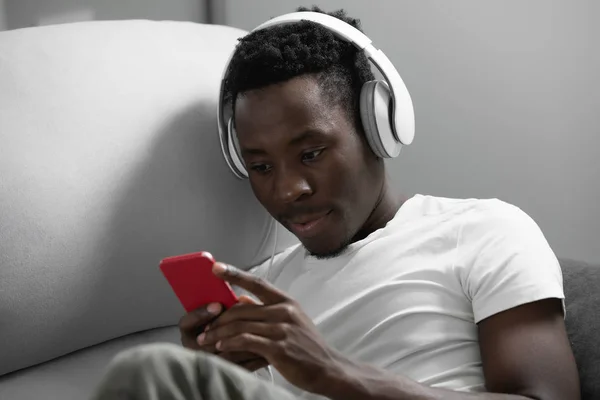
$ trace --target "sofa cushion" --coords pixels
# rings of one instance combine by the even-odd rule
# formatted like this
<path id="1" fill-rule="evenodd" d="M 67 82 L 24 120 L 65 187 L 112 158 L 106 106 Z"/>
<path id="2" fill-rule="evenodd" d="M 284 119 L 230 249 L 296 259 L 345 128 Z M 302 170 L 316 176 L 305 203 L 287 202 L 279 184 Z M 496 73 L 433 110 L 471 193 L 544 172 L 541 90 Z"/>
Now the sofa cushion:
<path id="1" fill-rule="evenodd" d="M 562 259 L 561 264 L 563 271 L 566 302 L 566 324 L 567 330 L 578 366 L 581 383 L 582 396 L 583 400 L 600 399 L 600 313 L 597 312 L 600 308 L 600 265 L 592 265 L 567 259 Z"/>
<path id="2" fill-rule="evenodd" d="M 133 21 L 99 21 L 40 27 L 0 32 L 0 375 L 130 333 L 176 324 L 183 310 L 158 268 L 161 257 L 202 250 L 212 251 L 216 258 L 245 268 L 269 256 L 274 237 L 270 218 L 255 199 L 247 182 L 235 179 L 222 158 L 216 128 L 216 110 L 220 77 L 226 60 L 243 31 L 228 27 L 181 22 Z M 294 243 L 291 235 L 280 229 L 279 249 Z"/>
<path id="3" fill-rule="evenodd" d="M 27 400 L 31 399 L 50 400 L 81 400 L 90 399 L 93 392 L 106 372 L 107 365 L 118 353 L 134 346 L 152 343 L 161 342 L 180 344 L 180 335 L 177 327 L 173 326 L 146 331 L 120 337 L 116 339 L 89 347 L 35 366 L 0 376 L 0 399 L 13 400 Z"/>

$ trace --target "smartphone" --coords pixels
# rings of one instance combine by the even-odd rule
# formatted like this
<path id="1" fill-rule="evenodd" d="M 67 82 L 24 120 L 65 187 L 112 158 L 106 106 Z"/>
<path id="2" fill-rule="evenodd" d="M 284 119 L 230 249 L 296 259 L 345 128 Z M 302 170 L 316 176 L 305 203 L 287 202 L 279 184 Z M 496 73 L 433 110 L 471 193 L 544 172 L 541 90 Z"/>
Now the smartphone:
<path id="1" fill-rule="evenodd" d="M 238 299 L 228 282 L 224 281 L 213 274 L 212 267 L 215 261 L 212 255 L 208 252 L 202 252 L 192 253 L 164 258 L 160 263 L 160 269 L 172 288 L 185 310 L 189 312 L 213 302 L 220 303 L 227 309 L 231 307 L 238 302 Z"/>

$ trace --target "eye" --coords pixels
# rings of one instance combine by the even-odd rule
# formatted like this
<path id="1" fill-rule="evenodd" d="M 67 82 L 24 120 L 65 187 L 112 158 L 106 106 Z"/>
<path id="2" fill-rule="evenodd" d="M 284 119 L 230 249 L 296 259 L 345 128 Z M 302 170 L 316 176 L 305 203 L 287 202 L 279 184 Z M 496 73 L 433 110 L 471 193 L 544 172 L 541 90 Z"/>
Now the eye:
<path id="1" fill-rule="evenodd" d="M 302 159 L 304 161 L 313 161 L 325 150 L 323 149 L 318 149 L 316 150 L 311 151 L 304 153 L 303 152 Z"/>
<path id="2" fill-rule="evenodd" d="M 272 168 L 270 165 L 266 164 L 253 164 L 255 165 L 251 165 L 250 169 L 260 174 L 264 174 L 268 173 L 271 169 Z"/>

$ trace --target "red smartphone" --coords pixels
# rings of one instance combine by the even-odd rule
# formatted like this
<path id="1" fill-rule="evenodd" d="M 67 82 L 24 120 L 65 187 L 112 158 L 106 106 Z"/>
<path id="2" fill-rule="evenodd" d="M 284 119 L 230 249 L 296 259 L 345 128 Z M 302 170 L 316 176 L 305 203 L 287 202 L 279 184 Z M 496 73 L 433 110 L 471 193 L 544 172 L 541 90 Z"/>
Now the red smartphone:
<path id="1" fill-rule="evenodd" d="M 238 302 L 237 297 L 228 282 L 224 281 L 213 274 L 212 267 L 215 261 L 212 255 L 208 252 L 200 252 L 168 257 L 160 261 L 160 269 L 172 288 L 185 310 L 189 312 L 207 304 L 214 302 L 220 303 L 227 309 Z"/>

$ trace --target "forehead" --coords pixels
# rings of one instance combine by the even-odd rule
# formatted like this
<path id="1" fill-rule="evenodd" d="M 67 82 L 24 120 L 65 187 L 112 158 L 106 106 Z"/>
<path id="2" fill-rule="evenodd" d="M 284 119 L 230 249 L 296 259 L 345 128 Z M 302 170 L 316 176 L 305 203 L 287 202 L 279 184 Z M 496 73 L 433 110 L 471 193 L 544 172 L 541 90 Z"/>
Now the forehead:
<path id="1" fill-rule="evenodd" d="M 236 130 L 241 147 L 261 147 L 275 141 L 290 139 L 299 134 L 309 131 L 321 132 L 325 134 L 333 130 L 340 123 L 339 119 L 343 114 L 338 107 L 334 107 L 325 100 L 322 91 L 315 78 L 308 76 L 301 76 L 282 83 L 271 85 L 267 87 L 247 92 L 237 98 L 235 112 L 235 120 Z"/>

